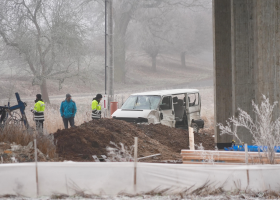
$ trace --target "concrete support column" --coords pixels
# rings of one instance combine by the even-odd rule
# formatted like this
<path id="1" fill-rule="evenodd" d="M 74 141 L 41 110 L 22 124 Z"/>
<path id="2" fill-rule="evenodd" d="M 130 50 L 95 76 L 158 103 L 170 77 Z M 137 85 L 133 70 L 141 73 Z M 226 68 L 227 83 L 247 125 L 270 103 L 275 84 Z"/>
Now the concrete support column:
<path id="1" fill-rule="evenodd" d="M 213 21 L 214 29 L 213 27 L 214 47 L 214 84 L 215 92 L 214 96 L 215 100 L 215 117 L 216 123 L 225 123 L 227 119 L 233 115 L 232 110 L 232 81 L 231 64 L 232 60 L 231 55 L 231 0 L 213 0 Z M 219 131 L 215 126 L 215 142 L 219 143 L 218 148 L 222 147 L 225 143 L 231 142 L 232 136 L 225 135 L 220 137 Z"/>
<path id="2" fill-rule="evenodd" d="M 275 101 L 279 101 L 280 93 L 280 0 L 213 0 L 214 34 L 214 39 L 215 93 L 215 117 L 216 123 L 221 123 L 225 124 L 226 120 L 233 115 L 238 116 L 238 107 L 246 111 L 254 120 L 256 117 L 253 112 L 252 103 L 252 99 L 257 105 L 261 103 L 263 94 L 270 98 L 271 105 Z M 252 144 L 252 137 L 246 129 L 238 128 L 238 135 L 242 142 Z M 230 143 L 232 139 L 230 136 L 226 136 L 220 137 L 219 130 L 215 129 L 216 139 L 216 143 L 221 144 Z M 280 106 L 278 103 L 273 116 L 274 120 L 280 116 Z"/>
<path id="3" fill-rule="evenodd" d="M 255 16 L 253 13 L 253 0 L 231 0 L 231 27 L 232 33 L 231 37 L 232 43 L 232 64 L 231 62 L 232 70 L 232 110 L 235 117 L 238 117 L 238 107 L 246 111 L 250 116 L 254 117 L 252 109 L 252 100 L 255 100 L 255 91 L 254 84 L 255 86 L 254 75 L 254 68 L 255 64 L 254 59 L 255 52 L 254 43 L 255 38 L 254 35 L 254 28 L 253 23 Z M 238 136 L 242 142 L 252 145 L 252 135 L 244 128 L 238 128 L 237 130 Z M 236 142 L 240 142 L 238 141 L 235 139 Z"/>
<path id="4" fill-rule="evenodd" d="M 280 54 L 280 0 L 268 0 L 264 1 L 260 0 L 255 1 L 256 18 L 254 30 L 257 38 L 256 45 L 255 59 L 257 63 L 256 68 L 255 79 L 257 84 L 256 89 L 256 100 L 259 104 L 262 99 L 262 95 L 265 95 L 270 98 L 270 103 L 277 101 L 279 102 L 275 110 L 273 117 L 275 119 L 280 116 L 280 95 L 279 97 L 280 89 L 280 63 L 279 65 Z"/>

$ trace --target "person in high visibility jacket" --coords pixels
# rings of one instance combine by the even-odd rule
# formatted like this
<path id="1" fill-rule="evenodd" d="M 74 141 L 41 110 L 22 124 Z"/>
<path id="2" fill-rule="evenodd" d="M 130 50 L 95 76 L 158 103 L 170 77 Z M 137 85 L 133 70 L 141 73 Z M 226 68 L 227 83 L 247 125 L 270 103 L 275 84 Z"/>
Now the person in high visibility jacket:
<path id="1" fill-rule="evenodd" d="M 100 119 L 101 117 L 101 107 L 100 103 L 102 99 L 102 95 L 101 94 L 97 94 L 95 98 L 93 98 L 92 104 L 91 108 L 92 106 L 92 119 Z"/>
<path id="2" fill-rule="evenodd" d="M 41 94 L 37 94 L 36 97 L 34 108 L 32 111 L 34 114 L 34 120 L 36 124 L 36 128 L 37 130 L 42 129 L 43 129 L 44 117 L 45 104 L 43 100 L 42 99 Z"/>

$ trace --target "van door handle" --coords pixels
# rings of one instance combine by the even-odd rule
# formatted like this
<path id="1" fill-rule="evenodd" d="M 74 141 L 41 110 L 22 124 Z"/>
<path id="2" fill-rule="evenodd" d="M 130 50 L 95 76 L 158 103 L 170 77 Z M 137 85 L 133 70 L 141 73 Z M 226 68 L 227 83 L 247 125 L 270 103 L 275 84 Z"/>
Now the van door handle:
<path id="1" fill-rule="evenodd" d="M 172 115 L 174 115 L 174 111 L 172 109 Z"/>

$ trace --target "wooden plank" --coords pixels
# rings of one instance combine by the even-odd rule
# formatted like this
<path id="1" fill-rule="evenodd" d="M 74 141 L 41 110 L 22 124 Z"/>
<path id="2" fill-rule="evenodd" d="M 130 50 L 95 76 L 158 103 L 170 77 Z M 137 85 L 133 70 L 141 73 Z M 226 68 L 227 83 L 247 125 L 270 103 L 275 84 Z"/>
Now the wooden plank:
<path id="1" fill-rule="evenodd" d="M 205 160 L 206 159 L 213 157 L 214 161 L 215 164 L 220 162 L 227 163 L 245 163 L 245 152 L 231 151 L 215 151 L 189 150 L 182 150 L 182 154 L 181 152 L 183 163 L 187 162 L 191 162 L 191 163 L 195 162 L 200 163 L 206 163 L 204 162 L 203 161 L 203 156 Z M 251 164 L 263 163 L 268 164 L 270 161 L 266 158 L 265 153 L 260 153 L 261 157 L 261 160 L 258 152 L 248 152 L 248 162 Z M 280 163 L 280 153 L 276 154 L 275 161 L 276 163 Z"/>
<path id="2" fill-rule="evenodd" d="M 214 160 L 217 161 L 226 161 L 239 162 L 243 162 L 246 160 L 243 158 L 235 158 L 221 157 L 223 158 L 219 157 L 214 157 Z M 201 157 L 195 157 L 191 156 L 193 157 L 183 157 L 183 160 L 201 160 L 204 159 L 200 156 Z"/>
<path id="3" fill-rule="evenodd" d="M 209 153 L 210 155 L 210 153 L 222 155 L 226 155 L 229 156 L 227 155 L 241 156 L 245 156 L 245 152 L 235 151 L 210 151 L 206 150 L 206 151 L 203 152 L 205 152 Z M 181 155 L 186 155 L 193 154 L 197 155 L 202 153 L 203 151 L 200 150 L 193 151 L 189 150 L 182 150 L 181 153 Z M 259 153 L 257 152 L 248 152 L 248 155 L 255 156 L 259 156 Z M 275 157 L 279 157 L 280 159 L 280 153 L 276 153 L 275 156 Z M 265 156 L 265 153 L 263 152 L 261 152 L 260 155 Z"/>
<path id="4" fill-rule="evenodd" d="M 215 164 L 213 165 L 220 164 L 244 164 L 244 165 L 247 163 L 243 162 L 213 162 L 215 163 L 209 162 L 205 162 L 189 161 L 183 161 L 183 164 L 188 163 L 196 164 L 194 163 L 203 164 Z M 269 162 L 260 162 L 262 163 L 258 162 L 249 162 L 248 160 L 248 164 L 269 164 Z M 276 162 L 276 164 L 279 164 L 279 162 Z"/>
<path id="5" fill-rule="evenodd" d="M 215 158 L 226 158 L 230 159 L 230 158 L 234 159 L 236 158 L 241 159 L 245 159 L 245 156 L 235 156 L 231 155 L 231 156 L 218 155 L 214 155 L 206 154 L 204 157 L 204 155 L 197 155 L 191 154 L 193 155 L 182 155 L 182 158 L 186 158 L 190 157 L 191 158 L 196 158 L 194 157 L 198 158 L 207 157 L 213 156 Z M 249 156 L 248 159 L 257 158 L 259 158 L 259 156 Z M 275 160 L 280 160 L 280 158 L 275 158 Z M 262 156 L 262 159 L 267 158 L 264 156 Z"/>

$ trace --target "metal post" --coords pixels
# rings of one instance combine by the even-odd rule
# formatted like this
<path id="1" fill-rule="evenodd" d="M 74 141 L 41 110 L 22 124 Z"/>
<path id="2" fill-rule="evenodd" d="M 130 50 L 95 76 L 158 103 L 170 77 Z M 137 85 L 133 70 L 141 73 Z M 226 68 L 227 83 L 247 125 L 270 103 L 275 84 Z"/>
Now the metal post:
<path id="1" fill-rule="evenodd" d="M 135 141 L 134 146 L 134 191 L 136 192 L 137 174 L 137 160 L 139 159 L 137 159 L 138 143 L 138 137 L 135 137 L 134 140 Z"/>
<path id="2" fill-rule="evenodd" d="M 34 151 L 35 157 L 34 155 L 35 159 L 35 163 L 36 177 L 36 185 L 37 197 L 39 197 L 39 189 L 38 178 L 38 174 L 37 159 L 37 143 L 35 138 L 34 140 Z"/>
<path id="3" fill-rule="evenodd" d="M 105 94 L 107 94 L 107 0 L 105 0 Z"/>
<path id="4" fill-rule="evenodd" d="M 114 101 L 114 51 L 113 46 L 114 48 L 113 35 L 113 0 L 107 0 L 108 2 L 108 41 L 109 63 L 109 85 L 109 104 Z M 109 110 L 111 109 L 109 106 Z"/>

